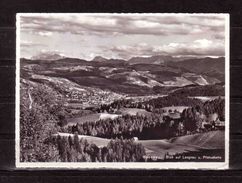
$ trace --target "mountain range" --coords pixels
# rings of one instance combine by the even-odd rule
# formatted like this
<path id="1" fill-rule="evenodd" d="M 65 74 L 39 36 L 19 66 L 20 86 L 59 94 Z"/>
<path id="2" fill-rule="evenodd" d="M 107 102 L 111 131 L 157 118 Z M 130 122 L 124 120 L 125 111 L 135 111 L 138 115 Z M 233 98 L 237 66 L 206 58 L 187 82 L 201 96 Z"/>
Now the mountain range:
<path id="1" fill-rule="evenodd" d="M 31 59 L 21 59 L 21 76 L 25 79 L 34 80 L 32 75 L 43 75 L 48 77 L 63 78 L 67 79 L 81 86 L 86 86 L 95 88 L 106 89 L 117 92 L 132 94 L 153 94 L 158 91 L 165 91 L 179 87 L 183 87 L 193 85 L 211 85 L 220 83 L 224 83 L 224 77 L 225 61 L 224 57 L 216 58 L 212 58 L 208 57 L 202 58 L 175 57 L 171 56 L 157 55 L 149 57 L 133 57 L 128 60 L 116 59 L 109 59 L 99 56 L 90 61 L 80 59 L 64 57 L 60 56 L 60 59 L 55 55 L 58 59 L 48 59 L 45 54 L 43 58 Z"/>

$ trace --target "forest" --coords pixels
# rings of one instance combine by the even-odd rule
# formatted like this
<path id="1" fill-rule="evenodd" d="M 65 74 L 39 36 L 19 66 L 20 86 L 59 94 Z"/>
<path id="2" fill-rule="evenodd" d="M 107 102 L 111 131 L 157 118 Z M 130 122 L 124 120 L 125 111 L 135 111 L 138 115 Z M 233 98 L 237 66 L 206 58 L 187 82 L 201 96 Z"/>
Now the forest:
<path id="1" fill-rule="evenodd" d="M 223 86 L 220 84 L 214 84 L 216 85 L 199 86 L 195 86 L 189 87 L 189 86 L 176 90 L 169 95 L 171 96 L 187 96 L 185 97 L 192 96 L 223 96 L 225 95 L 225 91 Z"/>
<path id="2" fill-rule="evenodd" d="M 144 161 L 143 156 L 145 155 L 145 151 L 144 147 L 140 144 L 136 143 L 132 140 L 126 140 L 121 138 L 119 139 L 111 139 L 107 146 L 102 147 L 98 147 L 94 144 L 88 143 L 86 139 L 79 139 L 77 133 L 75 133 L 74 138 L 70 137 L 64 137 L 58 136 L 54 142 L 57 146 L 59 150 L 60 158 L 62 162 L 137 162 Z"/>

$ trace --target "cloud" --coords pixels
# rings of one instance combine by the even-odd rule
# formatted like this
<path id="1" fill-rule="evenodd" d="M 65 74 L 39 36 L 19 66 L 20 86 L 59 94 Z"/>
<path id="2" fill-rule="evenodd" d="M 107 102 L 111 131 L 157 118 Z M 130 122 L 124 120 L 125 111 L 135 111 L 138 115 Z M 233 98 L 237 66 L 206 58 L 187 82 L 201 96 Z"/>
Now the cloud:
<path id="1" fill-rule="evenodd" d="M 199 39 L 201 40 L 196 40 L 191 43 L 170 43 L 170 44 L 159 47 L 158 47 L 156 51 L 159 51 L 164 53 L 169 54 L 180 56 L 192 56 L 190 55 L 199 56 L 224 56 L 224 46 L 222 43 L 218 42 L 214 42 L 210 40 L 204 39 Z"/>
<path id="2" fill-rule="evenodd" d="M 102 34 L 111 35 L 116 33 L 123 34 L 133 34 L 156 35 L 172 35 L 176 34 L 180 35 L 193 34 L 214 32 L 220 32 L 224 30 L 224 19 L 218 16 L 200 16 L 182 15 L 178 16 L 170 15 L 161 16 L 155 15 L 132 15 L 128 16 L 100 14 L 100 15 L 79 15 L 81 16 L 73 15 L 70 16 L 57 14 L 56 15 L 50 14 L 52 15 L 29 15 L 21 17 L 21 30 L 24 31 L 36 32 L 42 35 L 46 35 L 51 34 L 47 32 L 56 32 L 60 33 L 69 32 L 73 34 L 91 34 L 98 35 Z"/>
<path id="3" fill-rule="evenodd" d="M 214 39 L 224 41 L 225 40 L 225 36 L 223 32 L 219 32 L 215 34 L 213 34 L 213 37 Z"/>
<path id="4" fill-rule="evenodd" d="M 38 47 L 47 46 L 44 44 L 38 43 L 30 41 L 25 40 L 21 40 L 20 45 L 21 48 L 27 48 L 34 47 Z"/>
<path id="5" fill-rule="evenodd" d="M 65 55 L 78 56 L 83 56 L 83 58 L 89 58 L 95 55 L 99 55 L 107 57 L 117 57 L 126 59 L 132 56 L 149 56 L 157 54 L 187 55 L 214 56 L 224 56 L 225 18 L 221 15 L 199 15 L 183 14 L 178 16 L 174 14 L 167 14 L 165 15 L 159 14 L 104 14 L 26 14 L 21 16 L 20 20 L 21 22 L 20 26 L 21 36 L 23 35 L 24 39 L 36 41 L 27 43 L 21 40 L 21 50 L 24 49 L 26 54 L 34 56 L 41 49 L 45 49 L 49 51 L 55 50 L 57 46 Z"/>
<path id="6" fill-rule="evenodd" d="M 121 45 L 123 46 L 113 46 L 110 50 L 115 53 L 120 57 L 126 59 L 127 59 L 134 56 L 149 56 L 162 54 L 166 55 L 179 56 L 224 56 L 224 46 L 222 43 L 218 42 L 214 42 L 210 40 L 204 39 L 200 39 L 194 41 L 190 43 L 175 43 L 175 42 L 159 46 L 152 46 L 145 43 L 143 43 L 131 46 Z"/>
<path id="7" fill-rule="evenodd" d="M 41 32 L 41 31 L 37 33 L 41 36 L 47 36 L 47 37 L 52 35 L 54 33 L 50 32 Z"/>
<path id="8" fill-rule="evenodd" d="M 31 59 L 38 60 L 53 60 L 60 59 L 65 57 L 65 53 L 64 55 L 61 51 L 57 50 L 50 51 L 43 49 L 41 49 L 37 54 L 31 57 Z"/>

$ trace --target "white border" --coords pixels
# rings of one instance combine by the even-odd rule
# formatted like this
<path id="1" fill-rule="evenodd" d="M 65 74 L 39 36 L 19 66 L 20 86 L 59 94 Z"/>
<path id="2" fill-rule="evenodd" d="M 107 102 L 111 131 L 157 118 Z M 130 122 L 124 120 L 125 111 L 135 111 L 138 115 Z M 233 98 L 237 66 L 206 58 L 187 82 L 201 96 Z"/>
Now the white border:
<path id="1" fill-rule="evenodd" d="M 229 85 L 230 81 L 229 74 L 230 67 L 229 58 L 229 31 L 230 27 L 229 20 L 229 14 L 225 14 L 205 13 L 206 14 L 196 13 L 192 14 L 186 13 L 145 13 L 141 15 L 144 15 L 160 16 L 165 15 L 197 15 L 201 16 L 214 15 L 220 15 L 225 17 L 225 123 L 226 121 L 225 130 L 225 162 L 151 162 L 145 163 L 141 162 L 131 163 L 94 163 L 96 162 L 91 163 L 79 162 L 81 163 L 72 162 L 74 163 L 64 162 L 48 162 L 42 163 L 27 162 L 29 163 L 20 162 L 20 97 L 20 17 L 23 15 L 33 16 L 38 15 L 49 15 L 50 13 L 17 13 L 16 18 L 16 83 L 15 92 L 16 96 L 15 101 L 15 156 L 15 162 L 16 168 L 35 168 L 46 169 L 44 168 L 53 169 L 113 169 L 200 169 L 210 169 L 223 170 L 229 168 L 229 127 L 230 123 L 229 112 Z M 51 13 L 55 15 L 63 15 L 61 14 L 70 15 L 120 15 L 124 16 L 131 15 L 136 16 L 141 14 L 138 13 Z"/>

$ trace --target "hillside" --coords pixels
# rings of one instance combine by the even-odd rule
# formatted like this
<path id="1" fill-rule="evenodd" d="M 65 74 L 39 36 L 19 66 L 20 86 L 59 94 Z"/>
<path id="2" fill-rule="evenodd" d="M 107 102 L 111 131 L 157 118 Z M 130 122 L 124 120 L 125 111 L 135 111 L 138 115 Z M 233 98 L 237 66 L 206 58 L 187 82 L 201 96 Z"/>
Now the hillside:
<path id="1" fill-rule="evenodd" d="M 141 64 L 139 63 L 148 64 L 163 64 L 168 61 L 173 61 L 176 59 L 171 56 L 155 55 L 157 56 L 145 57 L 134 57 L 128 60 L 128 61 L 131 65 L 134 64 Z"/>
<path id="2" fill-rule="evenodd" d="M 107 90 L 118 93 L 142 95 L 146 94 L 157 94 L 157 90 L 162 94 L 167 94 L 167 91 L 174 89 L 168 87 L 182 87 L 190 85 L 196 85 L 201 86 L 214 84 L 224 82 L 224 58 L 213 59 L 209 58 L 198 59 L 198 58 L 183 60 L 170 56 L 160 56 L 147 57 L 143 58 L 138 57 L 132 58 L 128 61 L 117 59 L 107 59 L 99 56 L 90 61 L 74 58 L 60 58 L 56 60 L 52 59 L 42 60 L 40 58 L 35 60 L 21 59 L 21 78 L 33 80 L 33 75 L 51 78 L 63 78 L 80 86 L 96 88 L 103 90 Z M 165 87 L 167 89 L 162 89 L 156 90 L 158 86 L 159 88 Z"/>
<path id="3" fill-rule="evenodd" d="M 223 74 L 225 70 L 225 58 L 223 57 L 217 58 L 213 58 L 205 57 L 207 58 L 191 59 L 190 59 L 178 62 L 169 62 L 168 65 L 173 67 L 182 68 L 189 70 L 191 72 L 199 73 L 200 74 L 214 72 L 219 74 Z"/>
<path id="4" fill-rule="evenodd" d="M 137 141 L 140 143 L 145 147 L 147 155 L 163 157 L 165 156 L 166 152 L 169 152 L 169 154 L 184 153 L 184 152 L 197 151 L 204 149 L 223 149 L 225 141 L 224 136 L 224 131 L 213 131 L 205 133 L 190 135 L 173 138 L 169 140 L 143 140 Z"/>
<path id="5" fill-rule="evenodd" d="M 132 108 L 122 108 L 117 111 L 119 112 L 123 115 L 127 115 L 127 114 L 132 116 L 137 115 L 143 115 L 148 116 L 152 114 L 144 109 Z"/>
<path id="6" fill-rule="evenodd" d="M 224 135 L 224 131 L 210 131 L 210 132 L 198 134 L 190 135 L 179 137 L 174 138 L 169 141 L 170 142 L 175 144 L 184 145 L 194 146 L 194 147 L 210 149 L 219 149 L 224 148 L 224 143 L 225 139 Z"/>

